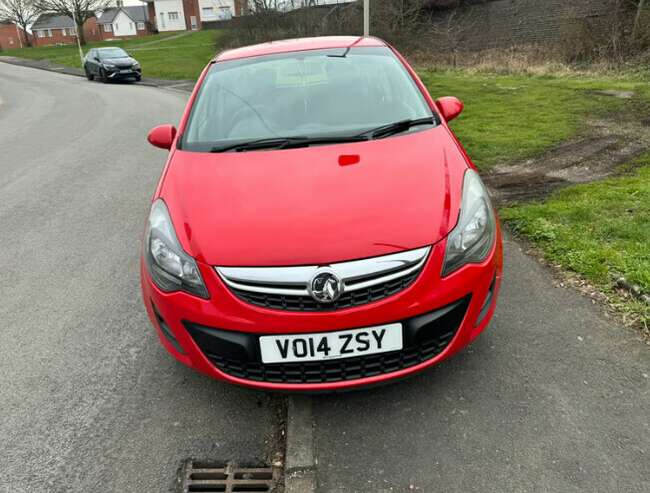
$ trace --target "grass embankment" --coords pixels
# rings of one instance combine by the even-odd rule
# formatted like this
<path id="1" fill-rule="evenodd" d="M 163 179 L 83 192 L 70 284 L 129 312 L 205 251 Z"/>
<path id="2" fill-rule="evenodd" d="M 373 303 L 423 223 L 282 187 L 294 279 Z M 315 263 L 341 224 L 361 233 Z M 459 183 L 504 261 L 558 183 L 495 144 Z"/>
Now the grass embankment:
<path id="1" fill-rule="evenodd" d="M 90 43 L 83 47 L 84 54 L 91 48 L 106 46 L 121 46 L 141 63 L 144 76 L 165 79 L 196 79 L 204 67 L 215 54 L 215 49 L 218 32 L 213 30 L 204 30 L 190 33 L 184 36 L 172 39 L 167 39 L 180 33 L 164 33 L 137 39 L 127 40 L 119 40 Z M 5 54 L 13 56 L 34 59 L 46 59 L 54 63 L 75 67 L 80 67 L 78 48 L 73 45 L 17 49 Z"/>
<path id="2" fill-rule="evenodd" d="M 650 293 L 650 153 L 632 163 L 642 167 L 631 174 L 590 184 L 576 186 L 559 191 L 543 202 L 516 205 L 501 210 L 501 216 L 515 233 L 523 235 L 540 248 L 549 261 L 581 275 L 600 291 L 610 296 L 616 306 L 647 329 L 650 325 L 650 306 L 628 296 L 618 297 L 614 287 L 616 277 L 621 274 L 631 283 L 638 285 L 644 293 Z"/>
<path id="3" fill-rule="evenodd" d="M 498 164 L 506 164 L 537 155 L 550 147 L 574 136 L 582 130 L 586 119 L 622 109 L 627 101 L 598 94 L 594 91 L 606 90 L 633 91 L 646 94 L 650 100 L 650 91 L 643 82 L 585 78 L 573 78 L 546 76 L 540 77 L 521 75 L 495 75 L 459 71 L 445 72 L 421 70 L 419 74 L 433 96 L 455 95 L 465 103 L 465 110 L 452 125 L 477 166 L 485 171 Z"/>

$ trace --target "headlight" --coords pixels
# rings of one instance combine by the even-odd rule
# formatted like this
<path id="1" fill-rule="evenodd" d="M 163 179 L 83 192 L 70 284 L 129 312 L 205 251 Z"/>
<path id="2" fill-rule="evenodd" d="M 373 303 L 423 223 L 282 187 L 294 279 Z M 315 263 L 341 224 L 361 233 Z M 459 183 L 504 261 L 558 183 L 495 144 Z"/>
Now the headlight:
<path id="1" fill-rule="evenodd" d="M 468 263 L 479 263 L 485 260 L 495 242 L 496 228 L 496 220 L 487 191 L 480 178 L 474 170 L 468 169 L 464 177 L 462 199 L 458 223 L 454 229 L 448 236 L 444 263 L 442 273 L 443 278 Z"/>
<path id="2" fill-rule="evenodd" d="M 104 63 L 103 66 L 104 68 L 111 69 L 115 68 L 115 65 L 108 63 Z"/>
<path id="3" fill-rule="evenodd" d="M 193 258 L 184 252 L 176 236 L 166 205 L 162 199 L 158 199 L 153 203 L 150 214 L 145 239 L 144 251 L 147 267 L 153 281 L 161 290 L 166 292 L 183 291 L 208 299 L 209 295 L 203 281 L 197 265 Z"/>
<path id="4" fill-rule="evenodd" d="M 136 62 L 136 64 L 135 62 L 132 66 L 133 69 L 140 69 L 140 64 Z"/>

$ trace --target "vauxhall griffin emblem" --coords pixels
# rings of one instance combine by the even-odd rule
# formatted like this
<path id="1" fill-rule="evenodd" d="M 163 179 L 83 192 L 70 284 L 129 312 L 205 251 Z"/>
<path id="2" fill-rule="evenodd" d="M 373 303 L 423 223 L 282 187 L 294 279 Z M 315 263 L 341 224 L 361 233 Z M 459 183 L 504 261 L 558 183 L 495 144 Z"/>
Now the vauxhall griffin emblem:
<path id="1" fill-rule="evenodd" d="M 342 294 L 343 288 L 341 280 L 332 271 L 326 270 L 319 270 L 311 280 L 308 286 L 308 290 L 313 299 L 320 303 L 331 303 L 337 300 L 340 296 Z"/>

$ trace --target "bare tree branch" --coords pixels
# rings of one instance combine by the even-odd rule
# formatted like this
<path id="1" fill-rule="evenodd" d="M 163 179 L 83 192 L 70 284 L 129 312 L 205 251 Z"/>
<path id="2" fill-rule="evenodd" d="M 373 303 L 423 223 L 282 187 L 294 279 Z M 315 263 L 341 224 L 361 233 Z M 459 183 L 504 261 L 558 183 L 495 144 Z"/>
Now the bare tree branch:
<path id="1" fill-rule="evenodd" d="M 7 20 L 13 22 L 20 27 L 23 31 L 27 45 L 31 47 L 31 42 L 26 28 L 35 20 L 38 15 L 38 11 L 34 8 L 34 0 L 0 0 L 0 20 Z"/>

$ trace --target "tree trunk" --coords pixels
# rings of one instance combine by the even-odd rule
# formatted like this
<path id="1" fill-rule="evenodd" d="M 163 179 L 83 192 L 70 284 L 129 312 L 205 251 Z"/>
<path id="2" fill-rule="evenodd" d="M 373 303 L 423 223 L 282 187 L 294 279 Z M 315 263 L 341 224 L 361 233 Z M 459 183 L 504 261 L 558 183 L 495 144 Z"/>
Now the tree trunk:
<path id="1" fill-rule="evenodd" d="M 639 4 L 638 5 L 633 27 L 632 36 L 632 41 L 636 41 L 637 39 L 638 31 L 642 14 L 643 9 L 645 8 L 646 0 L 639 0 Z"/>
<path id="2" fill-rule="evenodd" d="M 81 26 L 77 21 L 77 27 L 76 25 L 77 30 L 77 34 L 79 41 L 80 45 L 82 45 L 82 46 L 86 44 L 85 36 L 83 28 L 83 23 L 81 23 Z"/>
<path id="3" fill-rule="evenodd" d="M 29 34 L 27 30 L 27 25 L 21 23 L 20 27 L 22 28 L 23 32 L 18 34 L 20 36 L 24 34 L 25 43 L 26 47 L 32 47 L 32 45 Z"/>

